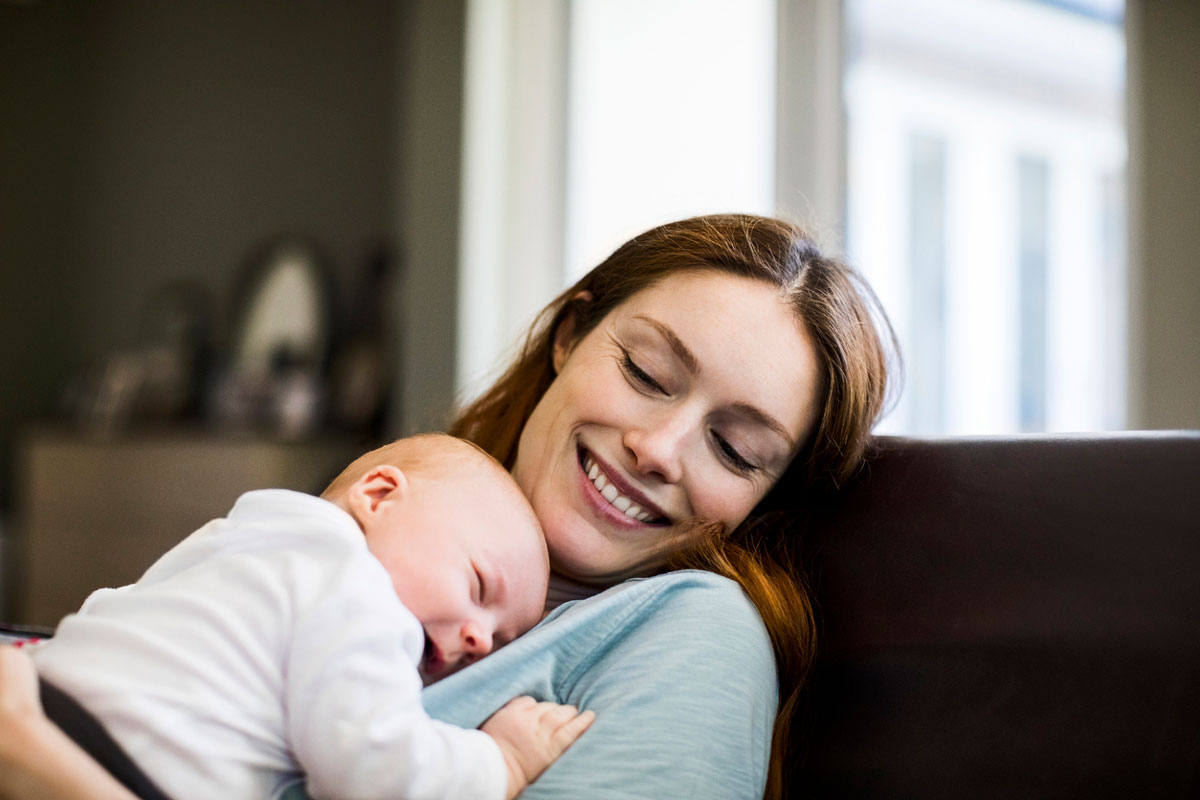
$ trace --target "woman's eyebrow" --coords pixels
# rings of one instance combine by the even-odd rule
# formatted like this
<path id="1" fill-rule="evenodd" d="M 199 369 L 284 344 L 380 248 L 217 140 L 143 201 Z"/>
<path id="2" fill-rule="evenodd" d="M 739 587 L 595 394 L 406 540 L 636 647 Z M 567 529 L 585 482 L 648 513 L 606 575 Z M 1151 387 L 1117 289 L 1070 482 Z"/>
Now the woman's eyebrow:
<path id="1" fill-rule="evenodd" d="M 734 409 L 754 422 L 764 426 L 776 433 L 788 444 L 789 450 L 795 450 L 796 442 L 779 421 L 754 405 L 742 402 L 732 404 Z"/>
<path id="2" fill-rule="evenodd" d="M 637 315 L 633 318 L 645 322 L 651 326 L 665 339 L 672 350 L 684 365 L 687 370 L 694 376 L 698 374 L 700 370 L 699 364 L 696 358 L 670 327 L 659 321 L 643 315 Z"/>
<path id="3" fill-rule="evenodd" d="M 699 375 L 700 369 L 698 360 L 671 328 L 660 321 L 644 315 L 636 315 L 632 318 L 645 322 L 655 329 L 666 341 L 671 349 L 693 376 Z M 752 421 L 769 429 L 781 436 L 791 449 L 796 448 L 796 441 L 779 421 L 756 406 L 745 402 L 737 402 L 731 407 Z"/>

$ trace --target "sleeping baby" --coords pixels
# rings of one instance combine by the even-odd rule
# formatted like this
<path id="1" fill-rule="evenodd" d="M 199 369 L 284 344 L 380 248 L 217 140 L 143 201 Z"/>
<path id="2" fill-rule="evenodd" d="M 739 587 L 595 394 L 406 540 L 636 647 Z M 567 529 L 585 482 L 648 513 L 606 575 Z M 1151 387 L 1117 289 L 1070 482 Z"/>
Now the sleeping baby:
<path id="1" fill-rule="evenodd" d="M 400 440 L 359 457 L 318 497 L 279 489 L 242 494 L 226 517 L 209 522 L 164 555 L 133 585 L 94 592 L 79 611 L 63 619 L 53 638 L 32 647 L 47 712 L 140 797 L 266 798 L 302 773 L 314 798 L 515 798 L 591 724 L 593 713 L 521 696 L 499 709 L 478 731 L 459 728 L 428 718 L 421 705 L 421 686 L 450 674 L 525 632 L 541 619 L 548 582 L 547 552 L 539 524 L 516 484 L 497 462 L 470 443 L 435 433 Z"/>

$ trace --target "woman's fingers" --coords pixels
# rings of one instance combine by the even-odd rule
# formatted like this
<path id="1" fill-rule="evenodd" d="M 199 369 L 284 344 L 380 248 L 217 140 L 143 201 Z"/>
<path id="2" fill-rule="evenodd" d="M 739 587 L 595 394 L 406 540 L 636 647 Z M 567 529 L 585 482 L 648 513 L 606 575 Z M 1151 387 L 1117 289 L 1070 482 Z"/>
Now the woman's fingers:
<path id="1" fill-rule="evenodd" d="M 31 659 L 27 653 L 17 647 L 4 645 L 0 647 L 0 712 L 7 714 L 41 714 L 36 670 Z"/>

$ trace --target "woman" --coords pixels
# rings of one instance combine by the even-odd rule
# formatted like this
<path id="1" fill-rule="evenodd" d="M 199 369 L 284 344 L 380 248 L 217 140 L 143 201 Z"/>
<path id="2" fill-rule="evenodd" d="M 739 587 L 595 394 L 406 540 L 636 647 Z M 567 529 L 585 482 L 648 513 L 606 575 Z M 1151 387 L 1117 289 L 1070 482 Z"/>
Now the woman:
<path id="1" fill-rule="evenodd" d="M 556 610 L 533 633 L 426 691 L 430 713 L 457 724 L 478 725 L 500 697 L 529 692 L 597 711 L 595 726 L 526 795 L 532 797 L 692 796 L 757 797 L 782 797 L 797 698 L 815 651 L 815 630 L 784 499 L 795 507 L 797 491 L 840 483 L 859 467 L 871 427 L 884 407 L 892 336 L 869 288 L 847 266 L 824 256 L 802 230 L 783 221 L 744 215 L 714 215 L 668 224 L 634 238 L 550 304 L 536 323 L 517 361 L 494 387 L 460 414 L 450 432 L 475 441 L 510 468 L 544 524 L 554 574 L 550 602 L 588 598 Z M 8 773 L 30 782 L 48 759 L 61 765 L 60 779 L 79 758 L 59 743 L 42 745 L 36 770 L 33 755 L 18 756 Z M 40 743 L 53 738 L 9 683 L 3 686 Z M 84 792 L 66 787 L 63 797 L 102 797 L 99 779 Z M 682 568 L 699 568 L 734 581 L 694 572 L 673 572 L 641 581 L 620 581 Z"/>

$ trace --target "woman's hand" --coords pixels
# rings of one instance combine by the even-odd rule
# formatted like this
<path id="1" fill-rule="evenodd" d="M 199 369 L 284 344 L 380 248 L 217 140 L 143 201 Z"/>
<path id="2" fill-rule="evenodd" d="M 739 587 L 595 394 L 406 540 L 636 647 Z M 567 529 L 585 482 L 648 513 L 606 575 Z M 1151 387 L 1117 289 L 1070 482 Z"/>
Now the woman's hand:
<path id="1" fill-rule="evenodd" d="M 0 797 L 17 798 L 28 788 L 23 771 L 33 766 L 28 763 L 28 743 L 31 729 L 43 723 L 48 724 L 40 704 L 36 671 L 28 655 L 14 646 L 0 646 Z"/>
<path id="2" fill-rule="evenodd" d="M 513 800 L 571 745 L 591 724 L 595 717 L 592 711 L 579 712 L 575 707 L 551 702 L 539 702 L 528 696 L 521 696 L 512 700 L 490 717 L 480 728 L 497 742 L 503 755 L 508 774 L 507 800 Z"/>
<path id="3" fill-rule="evenodd" d="M 132 794 L 80 748 L 46 717 L 40 702 L 36 670 L 28 654 L 13 646 L 0 646 L 0 798 L 15 800 L 34 797 L 50 800 L 137 800 Z"/>
<path id="4" fill-rule="evenodd" d="M 0 718 L 6 722 L 26 720 L 44 716 L 39 697 L 37 673 L 32 661 L 26 653 L 14 646 L 0 646 Z"/>

